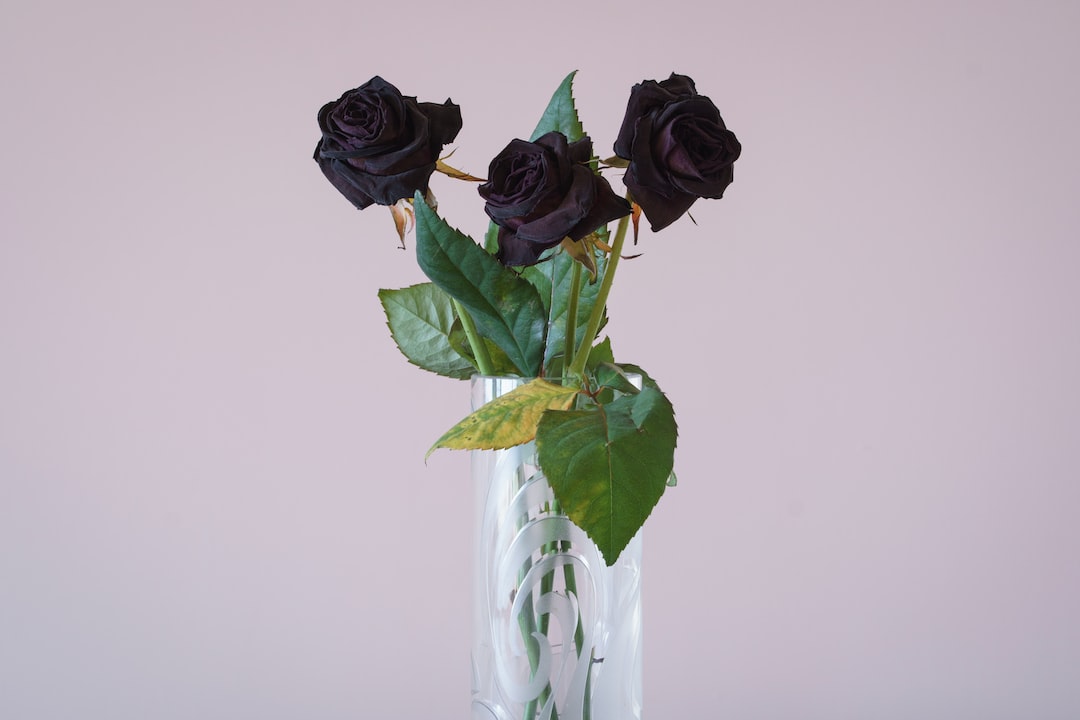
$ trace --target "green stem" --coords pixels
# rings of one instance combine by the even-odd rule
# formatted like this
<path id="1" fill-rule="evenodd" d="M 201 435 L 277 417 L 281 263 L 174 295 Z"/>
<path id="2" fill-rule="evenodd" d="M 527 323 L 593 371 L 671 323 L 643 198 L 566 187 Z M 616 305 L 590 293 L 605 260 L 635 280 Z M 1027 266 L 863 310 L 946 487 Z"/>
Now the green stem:
<path id="1" fill-rule="evenodd" d="M 532 635 L 537 629 L 537 617 L 531 591 L 521 588 L 524 580 L 532 566 L 532 560 L 527 559 L 518 573 L 518 592 L 528 592 L 522 603 L 522 610 L 517 619 L 525 646 L 531 672 L 530 679 L 534 677 L 539 668 L 540 642 Z M 552 690 L 550 682 L 538 696 L 526 702 L 523 713 L 523 720 L 535 720 L 537 714 L 550 696 Z M 518 519 L 517 528 L 519 532 L 530 520 L 527 512 Z M 547 613 L 539 617 L 544 629 L 540 632 L 547 635 Z M 558 720 L 558 713 L 553 705 L 550 720 Z M 519 490 L 526 482 L 520 474 L 517 485 Z"/>
<path id="2" fill-rule="evenodd" d="M 571 277 L 571 290 L 568 302 L 566 326 L 564 340 L 564 368 L 569 367 L 573 361 L 576 338 L 577 317 L 581 282 L 581 264 L 575 260 L 572 264 Z M 590 248 L 588 252 L 593 252 Z"/>
<path id="3" fill-rule="evenodd" d="M 531 678 L 535 676 L 538 669 L 540 649 L 538 640 L 532 634 L 537 628 L 535 623 L 536 619 L 535 609 L 530 592 L 523 602 L 522 612 L 518 617 L 519 627 L 525 643 L 531 672 Z M 533 720 L 539 710 L 546 703 L 552 692 L 551 684 L 547 684 L 539 696 L 528 701 L 525 706 L 523 714 L 523 720 Z M 519 575 L 519 587 L 532 563 L 528 561 Z M 540 632 L 545 635 L 547 634 L 546 624 L 547 614 L 539 616 L 544 628 Z M 552 706 L 551 720 L 558 720 L 558 715 L 556 708 Z"/>
<path id="4" fill-rule="evenodd" d="M 584 372 L 592 346 L 595 340 L 603 318 L 607 301 L 621 254 L 629 224 L 630 218 L 628 214 L 620 219 L 599 291 L 581 342 L 577 349 L 573 362 L 568 368 L 567 375 L 580 377 Z"/>
<path id="5" fill-rule="evenodd" d="M 577 600 L 579 597 L 576 584 L 576 577 L 575 568 L 568 564 L 563 566 L 564 574 L 564 582 L 568 594 L 573 594 Z M 584 635 L 579 610 L 579 616 L 574 635 L 574 642 L 576 654 L 580 657 L 583 647 L 584 639 Z M 568 540 L 567 542 L 562 543 L 562 551 L 568 554 L 571 550 L 571 544 Z"/>
<path id="6" fill-rule="evenodd" d="M 554 588 L 554 569 L 545 573 L 541 580 L 540 597 L 552 592 Z M 546 636 L 548 632 L 550 614 L 544 613 L 539 616 L 539 631 Z M 558 542 L 552 542 L 544 543 L 541 552 L 543 558 L 558 551 Z M 551 512 L 551 507 L 546 505 L 544 511 L 547 513 Z"/>
<path id="7" fill-rule="evenodd" d="M 528 592 L 527 596 L 522 599 L 522 609 L 517 618 L 523 642 L 525 646 L 530 668 L 531 675 L 535 675 L 539 665 L 539 644 L 533 633 L 536 629 L 536 620 L 531 591 L 523 589 L 522 585 L 526 576 L 532 565 L 532 561 L 527 559 L 518 573 L 517 592 Z M 535 698 L 526 703 L 522 720 L 534 720 L 537 708 Z M 528 523 L 529 517 L 527 513 L 518 518 L 517 526 L 518 532 Z M 525 483 L 524 478 L 519 474 L 517 486 L 519 490 Z"/>
<path id="8" fill-rule="evenodd" d="M 532 634 L 535 629 L 535 618 L 531 594 L 523 602 L 522 610 L 518 617 L 519 626 L 526 648 L 532 675 L 537 671 L 539 659 L 539 649 L 538 642 Z M 536 713 L 536 698 L 527 702 L 524 711 L 523 720 L 533 720 Z"/>
<path id="9" fill-rule="evenodd" d="M 573 594 L 577 600 L 579 598 L 576 582 L 576 575 L 574 566 L 568 563 L 563 566 L 564 583 L 567 594 Z M 576 653 L 580 658 L 582 652 L 584 640 L 584 634 L 579 610 L 578 620 L 574 635 L 574 642 Z M 561 552 L 568 553 L 572 550 L 572 545 L 570 541 L 564 541 L 559 543 Z M 553 511 L 559 514 L 564 514 L 560 502 L 556 499 L 553 503 Z"/>
<path id="10" fill-rule="evenodd" d="M 472 318 L 458 300 L 451 298 L 454 310 L 461 322 L 476 363 L 480 375 L 494 375 L 494 367 L 486 346 L 479 334 Z"/>

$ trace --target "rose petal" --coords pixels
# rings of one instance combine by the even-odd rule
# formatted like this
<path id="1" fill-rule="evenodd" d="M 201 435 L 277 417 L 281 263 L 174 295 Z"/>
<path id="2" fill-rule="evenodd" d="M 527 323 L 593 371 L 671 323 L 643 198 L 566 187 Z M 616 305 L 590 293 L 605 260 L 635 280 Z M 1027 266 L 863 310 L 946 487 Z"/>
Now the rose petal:
<path id="1" fill-rule="evenodd" d="M 433 145 L 441 146 L 453 142 L 463 126 L 460 107 L 454 104 L 449 99 L 443 104 L 425 102 L 417 104 L 420 112 L 426 116 L 430 123 L 430 135 Z"/>
<path id="2" fill-rule="evenodd" d="M 673 73 L 668 79 L 660 82 L 647 80 L 633 86 L 623 120 L 614 147 L 615 155 L 631 160 L 632 148 L 637 120 L 643 116 L 671 102 L 691 97 L 697 94 L 693 80 L 686 76 Z"/>
<path id="3" fill-rule="evenodd" d="M 632 209 L 630 203 L 624 198 L 616 194 L 605 179 L 593 174 L 593 179 L 595 190 L 595 200 L 589 214 L 567 235 L 577 241 L 608 223 L 630 214 Z"/>
<path id="4" fill-rule="evenodd" d="M 498 239 L 499 248 L 496 254 L 496 259 L 505 266 L 512 267 L 533 265 L 537 263 L 540 257 L 551 245 L 543 246 L 535 244 L 520 238 L 513 232 L 504 228 L 500 228 Z"/>
<path id="5" fill-rule="evenodd" d="M 593 206 L 596 196 L 596 188 L 592 180 L 595 176 L 587 166 L 575 166 L 572 170 L 572 178 L 570 187 L 557 205 L 548 212 L 526 219 L 525 223 L 518 227 L 516 233 L 522 239 L 536 243 L 558 244 L 565 237 L 588 215 Z M 583 235 L 595 229 L 591 227 Z"/>
<path id="6" fill-rule="evenodd" d="M 374 203 L 375 199 L 355 186 L 350 177 L 351 173 L 343 173 L 338 170 L 342 161 L 321 156 L 317 145 L 315 157 L 324 175 L 338 191 L 355 206 L 360 209 L 364 209 Z"/>
<path id="7" fill-rule="evenodd" d="M 633 199 L 641 208 L 649 222 L 653 232 L 657 232 L 667 227 L 684 214 L 693 204 L 697 200 L 696 196 L 679 191 L 674 188 L 669 188 L 669 194 L 661 194 L 651 187 L 639 182 L 634 174 L 635 168 L 631 166 L 624 177 L 624 183 L 630 189 Z"/>

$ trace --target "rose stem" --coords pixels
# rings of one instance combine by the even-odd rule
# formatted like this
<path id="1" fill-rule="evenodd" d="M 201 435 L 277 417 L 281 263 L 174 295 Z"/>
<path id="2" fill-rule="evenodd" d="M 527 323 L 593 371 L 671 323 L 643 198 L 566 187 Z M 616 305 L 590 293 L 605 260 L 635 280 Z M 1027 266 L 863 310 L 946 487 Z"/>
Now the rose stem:
<path id="1" fill-rule="evenodd" d="M 541 580 L 541 587 L 540 591 L 541 597 L 553 591 L 554 587 L 554 570 L 547 571 Z M 546 557 L 551 554 L 556 553 L 558 549 L 558 543 L 555 541 L 543 543 L 541 551 L 542 557 Z M 547 612 L 539 616 L 539 631 L 546 636 L 548 632 L 549 620 L 550 616 Z M 543 511 L 546 515 L 552 512 L 553 506 L 545 503 Z"/>
<path id="2" fill-rule="evenodd" d="M 532 635 L 535 628 L 535 614 L 531 594 L 531 590 L 529 595 L 524 599 L 521 612 L 518 616 L 518 624 L 526 647 L 531 673 L 535 675 L 539 662 L 539 647 L 538 640 Z M 524 720 L 532 720 L 536 712 L 536 699 L 532 698 L 526 705 L 524 712 Z M 527 562 L 526 567 L 518 576 L 523 578 L 524 574 L 531 563 Z"/>
<path id="3" fill-rule="evenodd" d="M 531 674 L 535 675 L 539 665 L 539 643 L 532 633 L 536 630 L 536 619 L 531 589 L 523 590 L 523 582 L 533 563 L 529 557 L 519 570 L 516 592 L 524 591 L 528 593 L 522 602 L 522 608 L 517 617 L 518 624 L 527 653 Z M 524 710 L 523 720 L 534 720 L 536 712 L 536 697 L 526 703 Z M 518 520 L 517 527 L 518 532 L 529 522 L 529 515 L 526 511 Z M 518 490 L 525 485 L 527 481 L 518 466 Z"/>
<path id="4" fill-rule="evenodd" d="M 480 374 L 489 376 L 493 374 L 493 365 L 485 344 L 479 336 L 473 320 L 466 310 L 461 306 L 458 300 L 451 298 L 454 310 L 461 322 Z"/>
<path id="5" fill-rule="evenodd" d="M 567 316 L 563 343 L 564 365 L 564 372 L 571 362 L 576 332 L 576 321 L 578 302 L 580 290 L 580 265 L 576 260 L 572 260 L 570 291 L 567 308 Z M 541 594 L 552 592 L 554 585 L 554 569 L 545 574 L 542 580 L 541 589 Z M 559 551 L 560 542 L 552 542 L 544 545 L 543 554 L 555 553 Z M 548 626 L 548 615 L 541 616 L 540 631 L 546 635 Z M 551 263 L 551 276 L 552 288 L 556 287 L 556 263 Z M 547 510 L 558 512 L 558 501 L 556 500 Z"/>
<path id="6" fill-rule="evenodd" d="M 581 285 L 581 264 L 574 259 L 571 270 L 570 293 L 567 309 L 567 317 L 564 338 L 564 368 L 570 367 L 573 359 L 576 337 L 577 318 Z M 576 579 L 574 567 L 567 563 L 563 568 L 565 590 L 577 597 Z M 574 640 L 578 656 L 580 656 L 583 639 L 583 630 L 581 626 L 579 614 Z M 571 552 L 571 544 L 568 540 L 560 543 L 551 550 L 566 553 Z M 552 510 L 560 515 L 562 511 L 559 501 L 555 499 L 552 505 Z M 544 577 L 549 586 L 553 585 L 553 578 Z M 546 622 L 543 630 L 546 634 Z M 590 247 L 588 252 L 593 252 Z M 555 269 L 553 264 L 552 273 Z"/>
<path id="7" fill-rule="evenodd" d="M 568 563 L 563 565 L 565 590 L 569 594 L 573 594 L 577 600 L 580 600 L 577 589 L 575 568 L 572 564 Z M 574 643 L 577 655 L 580 658 L 583 648 L 584 637 L 580 611 L 579 608 L 576 627 L 574 635 Z M 572 545 L 570 541 L 564 541 L 560 543 L 561 548 L 561 552 L 568 553 L 572 550 Z M 559 514 L 564 514 L 560 504 L 557 499 L 553 503 L 552 507 L 553 511 Z"/>
<path id="8" fill-rule="evenodd" d="M 606 304 L 614 278 L 624 243 L 630 217 L 628 214 L 620 219 L 599 291 L 586 328 L 584 337 L 579 345 L 572 364 L 566 373 L 572 377 L 580 377 L 583 373 L 594 341 L 602 320 Z"/>
<path id="9" fill-rule="evenodd" d="M 566 326 L 564 340 L 564 367 L 569 367 L 573 360 L 576 337 L 577 318 L 581 281 L 581 264 L 575 260 L 572 262 L 571 279 L 571 290 L 568 302 Z M 593 252 L 590 247 L 589 252 Z"/>
<path id="10" fill-rule="evenodd" d="M 564 368 L 568 368 L 572 364 L 576 340 L 577 317 L 581 287 L 581 264 L 575 260 L 572 264 L 571 275 L 571 290 L 568 302 L 567 319 L 564 340 Z M 573 594 L 577 599 L 577 594 L 575 570 L 571 564 L 565 564 L 563 568 L 565 590 L 569 594 Z M 574 638 L 577 653 L 580 657 L 583 640 L 583 630 L 581 626 L 580 612 Z M 569 541 L 559 542 L 559 552 L 570 553 L 572 546 Z M 553 502 L 552 508 L 554 512 L 562 514 L 561 505 L 557 498 Z M 589 252 L 593 252 L 590 246 Z"/>

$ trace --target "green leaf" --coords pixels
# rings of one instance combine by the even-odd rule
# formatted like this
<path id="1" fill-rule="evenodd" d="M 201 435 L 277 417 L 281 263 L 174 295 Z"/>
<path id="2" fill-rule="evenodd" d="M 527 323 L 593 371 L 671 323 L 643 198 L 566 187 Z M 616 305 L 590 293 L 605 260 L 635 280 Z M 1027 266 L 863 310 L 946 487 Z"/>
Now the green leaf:
<path id="1" fill-rule="evenodd" d="M 425 283 L 395 290 L 385 289 L 379 291 L 378 296 L 384 310 L 392 336 L 399 349 L 411 363 L 436 374 L 458 379 L 468 379 L 476 370 L 474 363 L 455 349 L 450 337 L 456 319 L 449 296 L 432 283 Z"/>
<path id="2" fill-rule="evenodd" d="M 414 199 L 417 261 L 424 273 L 438 286 L 461 304 L 471 315 L 479 331 L 501 348 L 514 364 L 519 374 L 530 377 L 538 375 L 543 357 L 546 328 L 544 307 L 534 287 L 515 273 L 504 267 L 469 237 L 452 228 L 429 207 L 418 192 Z"/>
<path id="3" fill-rule="evenodd" d="M 614 363 L 613 359 L 602 357 L 597 359 L 596 364 L 593 368 L 595 380 L 598 385 L 623 393 L 635 394 L 639 391 L 628 377 L 637 371 L 627 369 Z M 590 353 L 589 364 L 593 365 L 594 354 Z M 642 374 L 642 386 L 646 385 L 646 379 Z"/>
<path id="4" fill-rule="evenodd" d="M 585 134 L 577 113 L 572 93 L 572 83 L 577 70 L 566 76 L 552 96 L 530 139 L 532 141 L 551 131 L 558 131 L 565 135 L 569 142 L 574 142 L 583 138 Z"/>
<path id="5" fill-rule="evenodd" d="M 564 410 L 570 407 L 579 391 L 575 388 L 552 383 L 542 379 L 535 379 L 483 405 L 449 430 L 427 451 L 429 456 L 436 448 L 463 449 L 503 449 L 526 443 L 533 439 L 544 412 L 551 409 Z"/>
<path id="6" fill-rule="evenodd" d="M 565 355 L 565 338 L 573 265 L 575 261 L 565 252 L 560 250 L 549 260 L 523 269 L 522 276 L 535 287 L 541 298 L 547 313 L 547 338 L 544 353 L 544 368 L 550 368 L 553 358 Z M 590 283 L 586 280 L 582 285 L 578 301 L 576 337 L 574 341 L 576 348 L 584 337 L 587 323 L 596 301 L 600 287 L 600 283 Z M 597 272 L 601 277 L 606 267 L 607 257 L 601 252 L 596 252 Z"/>
<path id="7" fill-rule="evenodd" d="M 677 430 L 672 406 L 661 391 L 648 386 L 636 394 L 622 396 L 607 404 L 586 409 L 546 412 L 541 419 L 536 436 L 539 463 L 564 511 L 598 546 L 608 565 L 612 565 L 644 523 L 666 488 L 672 469 Z"/>
<path id="8" fill-rule="evenodd" d="M 609 363 L 614 363 L 614 358 L 610 338 L 606 337 L 594 345 L 590 353 L 586 369 L 594 369 L 602 364 Z"/>
<path id="9" fill-rule="evenodd" d="M 591 371 L 591 378 L 594 384 L 594 393 L 598 402 L 605 403 L 610 402 L 621 394 L 636 394 L 640 392 L 638 383 L 644 385 L 644 377 L 638 380 L 632 379 L 630 375 L 612 360 L 610 350 L 610 344 L 606 349 L 602 343 L 595 346 L 590 354 L 587 369 Z"/>
<path id="10" fill-rule="evenodd" d="M 639 366 L 629 363 L 618 363 L 616 369 L 624 374 L 636 374 L 642 376 L 642 383 L 643 387 L 650 387 L 659 391 L 659 387 L 654 379 L 643 369 Z"/>
<path id="11" fill-rule="evenodd" d="M 485 235 L 484 244 L 484 248 L 488 253 L 493 255 L 496 254 L 499 248 L 498 244 L 499 226 L 493 222 L 489 222 L 488 230 Z"/>

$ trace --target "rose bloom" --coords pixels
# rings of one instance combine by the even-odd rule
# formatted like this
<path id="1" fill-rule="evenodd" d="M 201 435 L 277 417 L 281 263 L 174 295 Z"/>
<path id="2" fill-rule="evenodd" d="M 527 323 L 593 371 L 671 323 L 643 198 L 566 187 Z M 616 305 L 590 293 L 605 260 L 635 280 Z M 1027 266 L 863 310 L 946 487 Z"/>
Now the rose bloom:
<path id="1" fill-rule="evenodd" d="M 427 193 L 429 180 L 444 144 L 452 142 L 462 127 L 460 108 L 448 99 L 445 104 L 419 103 L 415 97 L 403 96 L 395 86 L 376 76 L 361 86 L 345 93 L 337 100 L 324 105 L 317 114 L 322 136 L 315 149 L 314 158 L 329 181 L 358 208 L 363 209 L 372 204 L 393 205 L 402 198 L 411 198 L 417 190 Z"/>
<path id="2" fill-rule="evenodd" d="M 631 210 L 629 203 L 614 193 L 607 181 L 592 170 L 588 163 L 592 157 L 592 143 L 588 137 L 572 143 L 560 132 L 550 132 L 531 142 L 515 139 L 489 163 L 488 181 L 479 187 L 479 192 L 486 201 L 485 212 L 499 226 L 497 259 L 506 266 L 522 266 L 535 264 L 545 250 L 560 244 L 564 238 L 579 240 L 609 222 L 629 214 Z"/>
<path id="3" fill-rule="evenodd" d="M 625 116 L 614 147 L 616 155 L 630 161 L 624 177 L 624 183 L 650 222 L 653 231 L 662 230 L 683 215 L 698 198 L 720 198 L 733 178 L 733 165 L 741 152 L 741 145 L 732 132 L 727 129 L 718 109 L 710 99 L 698 94 L 691 78 L 673 73 L 669 79 L 660 82 L 647 80 L 632 87 Z"/>

